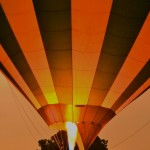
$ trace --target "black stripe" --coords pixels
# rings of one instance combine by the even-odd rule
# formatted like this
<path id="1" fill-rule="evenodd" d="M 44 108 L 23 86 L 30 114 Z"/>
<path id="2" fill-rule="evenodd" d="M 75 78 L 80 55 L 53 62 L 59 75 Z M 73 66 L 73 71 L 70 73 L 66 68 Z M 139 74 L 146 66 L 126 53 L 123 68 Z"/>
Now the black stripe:
<path id="1" fill-rule="evenodd" d="M 39 94 L 45 99 L 42 92 L 39 85 L 38 84 L 33 74 L 31 69 L 26 60 L 25 56 L 24 56 L 17 40 L 14 34 L 2 8 L 0 4 L 0 42 L 3 48 L 20 74 L 28 86 L 35 96 Z M 46 100 L 45 100 L 45 104 L 46 104 Z M 39 102 L 40 104 L 40 99 Z"/>
<path id="2" fill-rule="evenodd" d="M 33 0 L 33 3 L 35 10 L 36 15 L 44 46 L 52 77 L 53 82 L 55 86 L 56 94 L 57 92 L 58 101 L 61 102 L 65 99 L 71 99 L 71 105 L 73 101 L 72 94 L 72 85 L 73 87 L 72 80 L 72 49 L 71 20 L 71 2 L 70 0 L 66 0 L 60 1 L 61 0 L 49 1 L 45 1 Z M 59 87 L 63 89 L 63 87 L 67 87 L 68 89 L 63 92 L 63 95 L 58 88 Z M 60 69 L 55 69 L 53 68 L 58 68 Z M 49 31 L 47 32 L 44 31 Z M 63 50 L 68 50 L 66 51 Z M 69 93 L 67 92 L 70 91 Z M 62 109 L 61 112 L 62 114 Z"/>
<path id="3" fill-rule="evenodd" d="M 109 20 L 103 45 L 96 72 L 93 82 L 91 93 L 93 89 L 93 93 L 94 92 L 94 88 L 99 89 L 107 89 L 107 91 L 102 97 L 104 98 L 99 98 L 100 104 L 102 103 L 110 89 L 118 74 L 129 53 L 138 35 L 147 16 L 149 12 L 149 10 L 150 4 L 148 0 L 138 0 L 140 1 L 135 0 L 129 1 L 131 0 L 114 0 L 113 2 Z M 92 97 L 90 97 L 90 100 L 92 100 Z M 106 72 L 105 74 L 102 72 Z M 101 90 L 98 91 L 101 92 Z"/>

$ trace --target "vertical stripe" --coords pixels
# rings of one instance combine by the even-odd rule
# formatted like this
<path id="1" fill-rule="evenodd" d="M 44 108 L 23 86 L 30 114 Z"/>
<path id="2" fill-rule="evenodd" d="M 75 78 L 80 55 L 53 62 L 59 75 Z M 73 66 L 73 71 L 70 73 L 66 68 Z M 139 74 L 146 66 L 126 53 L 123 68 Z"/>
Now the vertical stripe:
<path id="1" fill-rule="evenodd" d="M 150 45 L 146 44 L 147 42 L 148 44 L 148 39 L 150 39 L 150 12 L 141 30 L 130 52 L 119 73 L 118 74 L 112 86 L 102 104 L 103 108 L 104 107 L 110 108 L 124 91 L 130 83 L 134 80 L 135 76 L 139 73 L 149 59 L 150 57 Z"/>
<path id="2" fill-rule="evenodd" d="M 55 91 L 52 79 L 48 65 L 47 59 L 45 53 L 45 52 L 40 34 L 33 6 L 32 1 L 28 0 L 26 1 L 25 5 L 22 3 L 18 2 L 18 0 L 14 0 L 12 4 L 10 9 L 9 5 L 6 1 L 2 2 L 2 5 L 6 14 L 6 16 L 9 22 L 18 42 L 25 57 L 37 81 L 46 100 L 48 104 L 58 103 L 57 97 Z M 13 9 L 11 8 L 17 8 L 17 10 Z"/>
<path id="3" fill-rule="evenodd" d="M 43 106 L 47 104 L 47 102 L 43 95 L 43 94 L 33 74 L 31 69 L 24 56 L 21 49 L 19 44 L 9 24 L 3 11 L 1 5 L 0 7 L 1 16 L 0 27 L 0 37 L 1 41 L 0 41 L 3 48 L 11 60 L 12 62 L 15 66 L 19 73 L 22 77 L 30 89 L 33 93 L 35 97 L 38 101 L 41 106 Z"/>

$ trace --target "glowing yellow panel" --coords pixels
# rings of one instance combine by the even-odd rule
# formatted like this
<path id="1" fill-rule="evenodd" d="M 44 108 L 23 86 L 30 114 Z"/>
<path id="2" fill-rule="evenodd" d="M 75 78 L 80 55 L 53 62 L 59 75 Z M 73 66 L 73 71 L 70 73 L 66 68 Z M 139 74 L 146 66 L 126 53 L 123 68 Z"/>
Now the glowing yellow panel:
<path id="1" fill-rule="evenodd" d="M 63 119 L 66 123 L 66 121 L 71 121 L 72 123 L 73 119 L 72 116 L 73 118 L 73 110 L 72 112 L 73 108 L 72 110 L 72 105 L 63 105 L 63 104 L 59 106 L 61 106 L 62 116 L 63 114 Z"/>

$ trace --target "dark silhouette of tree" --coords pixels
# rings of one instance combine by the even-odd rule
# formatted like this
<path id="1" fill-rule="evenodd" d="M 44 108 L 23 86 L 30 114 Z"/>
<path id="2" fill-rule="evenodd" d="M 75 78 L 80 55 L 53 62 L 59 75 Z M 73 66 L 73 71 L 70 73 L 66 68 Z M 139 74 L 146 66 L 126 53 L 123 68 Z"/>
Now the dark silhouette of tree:
<path id="1" fill-rule="evenodd" d="M 108 140 L 101 139 L 97 136 L 96 138 L 90 147 L 89 150 L 108 150 L 107 146 Z"/>
<path id="2" fill-rule="evenodd" d="M 68 150 L 68 143 L 67 132 L 62 130 L 60 131 L 56 134 L 51 137 L 51 139 L 43 139 L 39 141 L 39 145 L 41 148 L 41 150 L 65 150 L 63 149 Z"/>
<path id="3" fill-rule="evenodd" d="M 68 145 L 67 135 L 66 131 L 59 131 L 58 133 L 51 137 L 53 138 L 49 139 L 45 139 L 39 140 L 39 145 L 41 148 L 41 150 L 62 150 L 66 149 L 64 150 L 69 150 Z M 108 141 L 103 139 L 101 139 L 97 136 L 96 138 L 90 147 L 89 150 L 108 150 L 107 145 Z M 79 150 L 77 143 L 76 144 L 74 150 Z"/>
<path id="4" fill-rule="evenodd" d="M 43 140 L 39 140 L 39 143 L 38 141 L 40 148 L 41 146 L 41 150 L 59 150 L 59 149 L 56 143 L 53 139 L 48 140 L 46 139 L 41 139 Z"/>

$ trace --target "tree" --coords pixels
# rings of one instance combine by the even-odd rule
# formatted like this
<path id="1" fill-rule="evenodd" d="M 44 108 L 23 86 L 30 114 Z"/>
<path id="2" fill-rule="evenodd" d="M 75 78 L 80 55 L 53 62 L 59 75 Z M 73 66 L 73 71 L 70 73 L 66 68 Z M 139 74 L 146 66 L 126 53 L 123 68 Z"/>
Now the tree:
<path id="1" fill-rule="evenodd" d="M 51 139 L 45 139 L 39 140 L 39 145 L 41 148 L 41 150 L 58 150 L 66 148 L 64 149 L 66 150 L 66 149 L 68 150 L 68 143 L 67 132 L 62 130 L 59 131 L 59 132 L 51 137 Z"/>
<path id="2" fill-rule="evenodd" d="M 41 150 L 61 150 L 59 149 L 63 150 L 66 149 L 64 150 L 69 150 L 68 146 L 67 133 L 66 131 L 61 131 L 63 130 L 59 131 L 58 133 L 51 137 L 51 139 L 45 139 L 39 140 L 39 145 L 41 148 Z M 96 138 L 90 147 L 89 150 L 108 150 L 107 145 L 108 141 L 103 139 L 101 139 L 97 136 Z M 77 143 L 76 144 L 76 145 L 74 149 L 75 150 L 79 150 Z"/>
<path id="3" fill-rule="evenodd" d="M 90 147 L 89 150 L 108 150 L 107 146 L 108 140 L 101 139 L 97 136 L 95 140 Z"/>
<path id="4" fill-rule="evenodd" d="M 44 139 L 40 140 L 39 139 L 39 143 L 38 141 L 40 148 L 41 146 L 41 150 L 59 150 L 59 149 L 57 145 L 53 139 L 48 139 L 50 140 Z"/>

